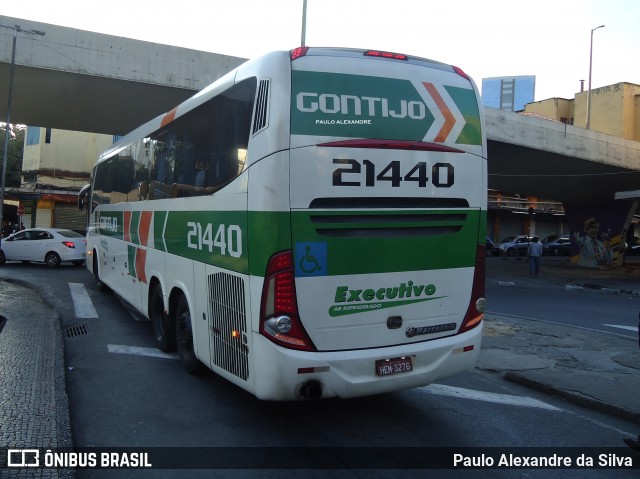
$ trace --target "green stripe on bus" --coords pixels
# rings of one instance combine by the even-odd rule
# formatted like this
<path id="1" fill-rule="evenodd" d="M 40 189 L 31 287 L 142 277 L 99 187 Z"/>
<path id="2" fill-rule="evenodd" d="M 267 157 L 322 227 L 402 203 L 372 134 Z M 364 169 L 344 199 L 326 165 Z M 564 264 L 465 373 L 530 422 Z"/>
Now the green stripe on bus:
<path id="1" fill-rule="evenodd" d="M 289 212 L 265 212 L 249 211 L 248 215 L 250 262 L 250 274 L 257 276 L 264 276 L 269 259 L 275 253 L 291 249 L 291 216 Z"/>
<path id="2" fill-rule="evenodd" d="M 169 253 L 197 261 L 218 266 L 233 271 L 246 274 L 248 270 L 247 225 L 247 211 L 170 211 L 166 219 L 166 226 L 164 230 L 163 241 Z M 164 223 L 163 215 L 159 215 L 154 220 L 154 232 L 160 227 L 156 224 L 160 221 Z"/>
<path id="3" fill-rule="evenodd" d="M 327 243 L 327 275 L 368 274 L 386 272 L 413 271 L 471 267 L 475 264 L 476 251 L 481 215 L 480 210 L 448 210 L 436 212 L 401 211 L 377 213 L 369 211 L 357 212 L 293 212 L 292 217 L 294 243 Z"/>
<path id="4" fill-rule="evenodd" d="M 165 223 L 167 216 L 167 211 L 154 211 L 153 222 L 152 229 L 153 227 L 154 243 L 154 248 L 161 251 L 166 251 L 163 234 Z"/>
<path id="5" fill-rule="evenodd" d="M 127 245 L 128 261 L 128 270 L 131 277 L 136 278 L 135 263 L 136 247 L 132 245 Z"/>
<path id="6" fill-rule="evenodd" d="M 274 212 L 245 211 L 201 212 L 175 211 L 171 212 L 155 211 L 153 219 L 154 248 L 169 253 L 244 274 L 264 276 L 269 259 L 276 252 L 295 249 L 295 243 L 325 243 L 327 252 L 327 276 L 471 267 L 475 264 L 476 244 L 483 241 L 486 234 L 486 212 L 478 209 L 431 211 L 417 212 L 413 210 L 389 212 L 353 211 L 322 212 L 314 211 Z M 113 231 L 100 230 L 104 234 L 122 239 L 122 222 L 114 223 L 117 213 L 108 213 L 104 225 L 118 224 L 119 236 Z M 128 245 L 129 273 L 135 277 L 135 245 Z"/>
<path id="7" fill-rule="evenodd" d="M 477 100 L 474 90 L 460 88 L 451 86 L 444 87 L 458 107 L 465 121 L 465 125 L 462 130 L 456 141 L 457 144 L 482 145 L 482 135 L 480 117 Z"/>

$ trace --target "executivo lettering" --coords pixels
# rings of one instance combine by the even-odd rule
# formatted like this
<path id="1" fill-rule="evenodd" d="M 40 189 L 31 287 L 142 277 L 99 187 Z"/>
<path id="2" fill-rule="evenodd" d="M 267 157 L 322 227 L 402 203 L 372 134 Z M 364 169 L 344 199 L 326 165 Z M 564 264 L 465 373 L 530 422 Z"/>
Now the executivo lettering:
<path id="1" fill-rule="evenodd" d="M 333 317 L 387 308 L 412 304 L 431 300 L 440 299 L 444 296 L 434 297 L 437 287 L 433 284 L 415 284 L 412 280 L 397 286 L 389 287 L 358 289 L 352 288 L 348 286 L 337 286 L 335 294 L 335 304 L 329 308 L 329 314 Z"/>

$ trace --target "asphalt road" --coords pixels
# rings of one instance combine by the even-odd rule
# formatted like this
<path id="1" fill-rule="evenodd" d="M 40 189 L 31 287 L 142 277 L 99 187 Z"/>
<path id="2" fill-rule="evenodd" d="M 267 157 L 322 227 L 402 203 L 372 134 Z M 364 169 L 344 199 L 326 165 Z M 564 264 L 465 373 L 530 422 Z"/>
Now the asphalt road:
<path id="1" fill-rule="evenodd" d="M 478 477 L 479 471 L 439 470 L 435 474 L 422 470 L 407 470 L 403 463 L 403 449 L 419 447 L 447 447 L 466 452 L 482 446 L 498 452 L 507 447 L 542 447 L 561 452 L 568 447 L 589 451 L 621 446 L 621 437 L 632 433 L 636 427 L 624 421 L 584 409 L 506 381 L 498 375 L 476 371 L 421 388 L 359 399 L 277 403 L 260 401 L 209 371 L 193 376 L 184 372 L 174 356 L 163 356 L 153 349 L 150 323 L 135 321 L 111 293 L 98 292 L 91 275 L 83 268 L 65 267 L 54 270 L 38 265 L 11 264 L 0 268 L 0 275 L 17 277 L 34 285 L 43 298 L 58 312 L 65 337 L 65 364 L 74 446 L 81 447 L 174 447 L 170 454 L 188 453 L 190 447 L 240 447 L 288 449 L 308 447 L 309 460 L 332 463 L 336 451 L 350 451 L 355 461 L 360 453 L 390 454 L 390 468 L 334 469 L 292 470 L 288 464 L 278 464 L 282 469 L 259 469 L 258 454 L 238 458 L 238 469 L 216 470 L 215 477 L 260 477 L 273 478 L 305 476 L 311 478 L 341 477 L 386 478 L 445 477 Z M 501 287 L 489 270 L 487 288 L 491 310 L 550 319 L 579 321 L 581 316 L 572 310 L 573 296 L 541 282 Z M 213 477 L 209 470 L 180 470 L 127 471 L 78 469 L 77 478 Z M 527 471 L 526 477 L 599 478 L 603 474 L 600 469 Z M 491 470 L 482 471 L 482 477 L 510 478 L 521 474 L 516 470 Z M 605 477 L 636 478 L 638 471 L 607 469 Z M 592 307 L 611 311 L 611 297 L 594 296 Z M 73 302 L 72 290 L 84 290 L 92 308 Z M 625 312 L 622 301 L 614 309 Z M 545 316 L 557 309 L 556 316 Z"/>

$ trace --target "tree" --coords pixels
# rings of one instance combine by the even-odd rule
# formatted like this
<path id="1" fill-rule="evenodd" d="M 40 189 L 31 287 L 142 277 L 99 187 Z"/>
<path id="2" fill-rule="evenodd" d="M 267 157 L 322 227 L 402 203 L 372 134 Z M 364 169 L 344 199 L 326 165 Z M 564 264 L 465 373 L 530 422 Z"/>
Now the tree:
<path id="1" fill-rule="evenodd" d="M 5 187 L 20 187 L 21 183 L 21 176 L 25 134 L 26 128 L 24 125 L 18 125 L 10 124 L 9 133 L 9 141 L 7 155 L 7 170 L 5 178 Z M 5 127 L 5 123 L 0 123 L 1 130 L 0 139 L 0 155 L 2 155 L 4 151 Z M 0 175 L 2 174 L 2 167 L 3 161 L 0 156 Z"/>

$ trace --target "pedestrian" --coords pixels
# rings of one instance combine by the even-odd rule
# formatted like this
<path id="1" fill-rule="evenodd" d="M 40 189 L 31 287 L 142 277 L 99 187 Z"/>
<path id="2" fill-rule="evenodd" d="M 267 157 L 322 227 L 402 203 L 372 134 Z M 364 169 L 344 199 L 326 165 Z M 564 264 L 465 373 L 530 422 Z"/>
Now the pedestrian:
<path id="1" fill-rule="evenodd" d="M 13 233 L 13 227 L 11 223 L 11 221 L 7 221 L 3 229 L 2 230 L 2 237 L 6 238 L 11 234 Z"/>
<path id="2" fill-rule="evenodd" d="M 636 436 L 638 437 L 627 437 L 623 439 L 624 441 L 629 447 L 638 451 L 640 451 L 640 435 Z M 638 334 L 638 344 L 640 348 L 640 315 L 639 313 Z"/>
<path id="3" fill-rule="evenodd" d="M 529 245 L 527 253 L 529 258 L 529 262 L 530 270 L 531 277 L 535 277 L 539 276 L 540 270 L 540 259 L 543 252 L 543 248 L 538 236 L 537 235 Z"/>

